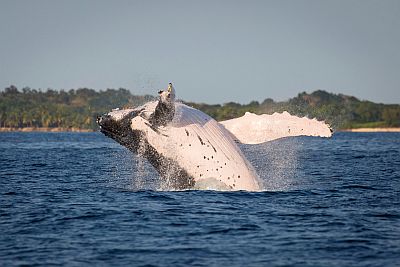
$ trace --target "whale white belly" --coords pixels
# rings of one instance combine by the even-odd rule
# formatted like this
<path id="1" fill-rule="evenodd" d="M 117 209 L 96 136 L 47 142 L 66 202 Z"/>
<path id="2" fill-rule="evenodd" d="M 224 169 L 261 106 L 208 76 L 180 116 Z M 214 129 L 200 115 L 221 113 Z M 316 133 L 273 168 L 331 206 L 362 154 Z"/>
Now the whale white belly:
<path id="1" fill-rule="evenodd" d="M 175 116 L 172 122 L 168 126 L 155 129 L 148 127 L 142 128 L 148 142 L 161 155 L 174 161 L 182 168 L 199 184 L 208 180 L 213 179 L 224 184 L 232 190 L 245 190 L 254 191 L 260 189 L 258 180 L 258 176 L 239 148 L 233 140 L 231 134 L 221 125 L 209 116 L 198 110 L 192 108 L 180 103 L 175 103 Z M 145 119 L 138 117 L 132 121 L 132 127 L 144 124 L 139 121 Z"/>

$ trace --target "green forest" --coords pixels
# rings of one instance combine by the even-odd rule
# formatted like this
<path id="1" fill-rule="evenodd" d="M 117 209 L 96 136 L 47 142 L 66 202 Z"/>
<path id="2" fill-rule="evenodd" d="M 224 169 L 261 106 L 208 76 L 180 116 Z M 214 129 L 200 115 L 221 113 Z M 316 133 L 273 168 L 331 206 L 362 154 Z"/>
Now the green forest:
<path id="1" fill-rule="evenodd" d="M 68 91 L 47 89 L 46 91 L 38 90 L 25 87 L 20 90 L 14 86 L 9 86 L 0 92 L 0 127 L 7 128 L 44 127 L 48 128 L 79 129 L 98 129 L 95 120 L 96 116 L 109 111 L 114 108 L 120 108 L 135 107 L 156 98 L 150 95 L 141 96 L 132 94 L 129 90 L 123 88 L 98 91 L 88 88 L 72 89 Z M 368 101 L 361 101 L 355 97 L 318 90 L 310 94 L 303 92 L 287 101 L 277 102 L 269 98 L 262 101 L 254 101 L 244 105 L 232 102 L 219 105 L 214 105 L 199 103 L 186 102 L 186 104 L 201 110 L 219 121 L 239 117 L 248 111 L 259 114 L 269 114 L 286 111 L 295 115 L 324 120 L 335 129 L 371 127 L 400 127 L 400 105 L 379 104 Z"/>

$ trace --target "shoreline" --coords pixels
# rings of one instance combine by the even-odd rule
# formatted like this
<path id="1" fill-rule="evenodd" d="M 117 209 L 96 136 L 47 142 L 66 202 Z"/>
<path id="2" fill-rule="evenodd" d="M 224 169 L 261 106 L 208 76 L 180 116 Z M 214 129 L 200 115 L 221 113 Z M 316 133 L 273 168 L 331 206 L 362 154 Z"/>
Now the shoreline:
<path id="1" fill-rule="evenodd" d="M 53 128 L 49 127 L 30 127 L 20 128 L 4 127 L 0 127 L 0 132 L 95 132 L 98 130 L 89 129 L 73 128 L 75 127 L 69 128 L 65 128 L 57 127 Z M 337 132 L 360 132 L 364 133 L 369 132 L 400 132 L 400 127 L 395 127 L 391 128 L 387 127 L 383 127 L 385 128 L 363 128 L 345 129 L 341 129 L 334 131 Z"/>
<path id="2" fill-rule="evenodd" d="M 65 128 L 57 127 L 53 128 L 49 127 L 28 127 L 20 128 L 4 127 L 0 127 L 0 132 L 95 132 L 95 130 L 89 129 L 73 128 L 75 127 L 69 128 Z"/>
<path id="3" fill-rule="evenodd" d="M 400 127 L 394 127 L 392 128 L 386 127 L 382 128 L 363 128 L 345 129 L 336 130 L 339 132 L 364 132 L 362 133 L 371 132 L 400 132 Z"/>

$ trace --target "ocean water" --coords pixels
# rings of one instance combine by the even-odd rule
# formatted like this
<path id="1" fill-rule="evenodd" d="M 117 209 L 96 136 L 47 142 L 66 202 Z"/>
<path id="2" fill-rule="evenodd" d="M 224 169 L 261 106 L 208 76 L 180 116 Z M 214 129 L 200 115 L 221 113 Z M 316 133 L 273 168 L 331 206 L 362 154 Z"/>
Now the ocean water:
<path id="1" fill-rule="evenodd" d="M 241 146 L 263 180 L 264 192 L 158 191 L 160 184 L 158 175 L 146 162 L 99 133 L 0 133 L 0 266 L 28 265 L 109 266 L 346 266 L 400 266 L 400 133 L 339 133 L 328 139 L 305 137 L 284 139 L 260 145 Z"/>

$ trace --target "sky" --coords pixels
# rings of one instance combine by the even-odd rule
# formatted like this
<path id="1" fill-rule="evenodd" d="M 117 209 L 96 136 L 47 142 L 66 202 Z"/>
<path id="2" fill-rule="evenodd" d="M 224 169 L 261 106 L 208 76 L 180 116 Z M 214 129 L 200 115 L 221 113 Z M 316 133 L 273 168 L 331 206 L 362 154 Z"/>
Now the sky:
<path id="1" fill-rule="evenodd" d="M 400 0 L 333 0 L 221 1 L 183 1 L 170 1 L 35 0 L 0 0 L 0 89 L 13 85 L 19 87 L 68 89 L 85 87 L 101 90 L 109 88 L 126 88 L 135 94 L 156 94 L 159 90 L 167 87 L 168 82 L 174 82 L 178 98 L 185 100 L 213 104 L 231 102 L 248 103 L 253 100 L 261 102 L 268 97 L 278 101 L 286 100 L 304 91 L 309 93 L 319 89 L 330 92 L 356 96 L 360 99 L 383 103 L 400 103 Z"/>

